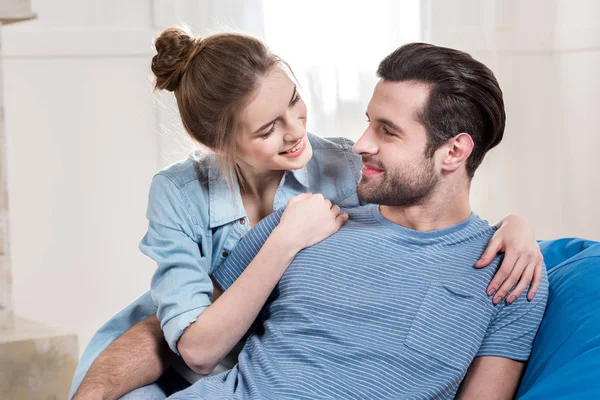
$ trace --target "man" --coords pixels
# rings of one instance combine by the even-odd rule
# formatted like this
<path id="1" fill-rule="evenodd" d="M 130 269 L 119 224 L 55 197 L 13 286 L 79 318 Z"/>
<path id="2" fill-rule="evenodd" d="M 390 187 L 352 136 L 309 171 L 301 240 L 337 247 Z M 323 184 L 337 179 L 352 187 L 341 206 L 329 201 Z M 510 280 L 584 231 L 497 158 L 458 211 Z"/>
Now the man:
<path id="1" fill-rule="evenodd" d="M 505 117 L 501 91 L 491 71 L 462 52 L 421 44 L 412 44 L 399 48 L 382 62 L 377 74 L 381 77 L 367 109 L 369 126 L 354 148 L 363 157 L 364 166 L 358 188 L 359 198 L 372 205 L 348 210 L 351 219 L 333 236 L 299 253 L 288 268 L 259 317 L 261 328 L 250 335 L 235 367 L 229 372 L 197 383 L 172 398 L 198 398 L 454 398 L 511 398 L 516 392 L 523 365 L 544 312 L 547 282 L 534 302 L 519 300 L 509 307 L 505 304 L 494 306 L 483 292 L 494 271 L 471 268 L 495 230 L 471 211 L 469 200 L 470 181 L 487 151 L 499 143 L 503 135 Z M 224 291 L 241 275 L 279 221 L 281 211 L 267 218 L 249 233 L 213 277 Z"/>
<path id="2" fill-rule="evenodd" d="M 362 200 L 373 205 L 348 210 L 351 219 L 333 236 L 299 253 L 283 276 L 259 317 L 259 328 L 251 333 L 232 371 L 196 383 L 173 398 L 311 398 L 509 398 L 513 397 L 544 311 L 548 286 L 545 278 L 534 301 L 518 298 L 509 306 L 504 302 L 494 305 L 484 292 L 496 269 L 472 268 L 495 230 L 470 210 L 469 199 L 470 181 L 487 151 L 502 141 L 505 119 L 502 93 L 491 71 L 463 52 L 418 43 L 402 46 L 381 62 L 378 72 L 380 78 L 366 112 L 370 125 L 354 147 L 365 163 L 357 192 Z M 225 291 L 244 271 L 279 220 L 281 212 L 274 213 L 252 229 L 213 277 Z"/>

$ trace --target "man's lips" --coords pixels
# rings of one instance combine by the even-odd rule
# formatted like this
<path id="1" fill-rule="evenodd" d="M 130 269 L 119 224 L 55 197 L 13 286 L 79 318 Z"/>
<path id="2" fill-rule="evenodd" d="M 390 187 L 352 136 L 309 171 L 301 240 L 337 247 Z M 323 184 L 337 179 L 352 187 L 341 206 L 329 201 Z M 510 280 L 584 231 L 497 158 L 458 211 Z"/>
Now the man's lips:
<path id="1" fill-rule="evenodd" d="M 376 175 L 383 172 L 384 171 L 372 165 L 368 164 L 364 164 L 363 168 L 361 170 L 362 174 L 368 176 Z"/>

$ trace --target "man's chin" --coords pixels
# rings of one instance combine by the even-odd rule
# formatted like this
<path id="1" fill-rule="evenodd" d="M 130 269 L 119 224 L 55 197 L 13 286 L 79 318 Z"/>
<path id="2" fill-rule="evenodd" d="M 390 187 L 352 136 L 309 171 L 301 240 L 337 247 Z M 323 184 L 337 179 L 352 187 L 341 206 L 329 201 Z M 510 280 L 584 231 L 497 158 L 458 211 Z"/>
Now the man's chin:
<path id="1" fill-rule="evenodd" d="M 366 203 L 374 203 L 374 200 L 378 200 L 376 194 L 373 190 L 373 188 L 368 187 L 365 181 L 364 183 L 362 177 L 361 180 L 358 185 L 357 188 L 357 194 L 360 201 Z"/>

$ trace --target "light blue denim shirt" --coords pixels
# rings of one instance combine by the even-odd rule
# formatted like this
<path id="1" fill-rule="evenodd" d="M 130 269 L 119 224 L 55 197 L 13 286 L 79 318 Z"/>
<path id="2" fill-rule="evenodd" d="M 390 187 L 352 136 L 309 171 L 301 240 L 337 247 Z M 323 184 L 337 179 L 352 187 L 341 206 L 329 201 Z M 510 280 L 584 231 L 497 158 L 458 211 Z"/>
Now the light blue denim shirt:
<path id="1" fill-rule="evenodd" d="M 154 177 L 150 189 L 147 217 L 149 221 L 148 231 L 140 243 L 140 250 L 157 262 L 157 269 L 152 279 L 151 289 L 114 316 L 96 332 L 81 358 L 73 379 L 70 397 L 74 394 L 94 360 L 106 347 L 134 324 L 155 313 L 159 318 L 166 340 L 173 351 L 177 353 L 176 344 L 184 329 L 196 320 L 202 311 L 211 304 L 212 286 L 210 276 L 218 268 L 249 228 L 249 221 L 244 209 L 237 183 L 232 191 L 221 175 L 216 157 L 212 154 L 193 153 L 189 158 L 159 171 Z M 353 141 L 343 138 L 323 138 L 308 134 L 313 150 L 313 157 L 304 168 L 285 172 L 274 199 L 274 209 L 284 207 L 290 198 L 305 192 L 321 193 L 335 204 L 346 207 L 358 206 L 360 202 L 357 196 L 356 187 L 362 165 L 360 157 L 352 152 Z"/>

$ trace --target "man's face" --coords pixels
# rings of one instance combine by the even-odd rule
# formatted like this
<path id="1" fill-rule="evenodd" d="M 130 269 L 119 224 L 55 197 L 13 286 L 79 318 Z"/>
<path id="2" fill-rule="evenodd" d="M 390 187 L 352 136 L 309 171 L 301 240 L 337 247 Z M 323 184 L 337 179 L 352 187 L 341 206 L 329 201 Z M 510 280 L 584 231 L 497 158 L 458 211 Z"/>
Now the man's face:
<path id="1" fill-rule="evenodd" d="M 369 203 L 392 206 L 410 206 L 420 204 L 431 195 L 439 180 L 435 165 L 435 159 L 428 157 L 425 153 L 428 142 L 427 130 L 417 118 L 428 98 L 430 88 L 427 84 L 415 82 L 389 82 L 381 80 L 376 86 L 366 112 L 369 125 L 354 147 L 354 152 L 362 156 L 364 166 L 358 186 L 359 199 Z"/>

